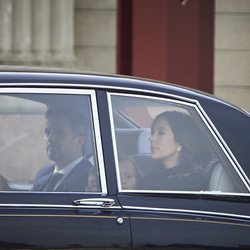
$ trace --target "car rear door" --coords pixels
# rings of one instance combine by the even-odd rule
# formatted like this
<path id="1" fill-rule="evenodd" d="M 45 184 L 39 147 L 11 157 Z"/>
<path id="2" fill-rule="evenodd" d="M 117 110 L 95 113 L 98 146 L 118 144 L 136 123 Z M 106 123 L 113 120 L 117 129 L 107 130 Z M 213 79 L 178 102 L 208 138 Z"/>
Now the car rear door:
<path id="1" fill-rule="evenodd" d="M 136 249 L 192 249 L 249 248 L 250 208 L 249 201 L 250 201 L 248 180 L 244 174 L 243 170 L 239 165 L 209 119 L 195 100 L 173 96 L 156 96 L 148 94 L 141 95 L 137 93 L 119 93 L 109 92 L 108 96 L 111 118 L 113 142 L 116 160 L 117 181 L 119 192 L 118 198 L 122 208 L 130 215 L 133 246 Z M 200 175 L 188 182 L 188 173 L 184 173 L 181 177 L 185 185 L 176 179 L 175 187 L 167 185 L 176 173 L 162 183 L 161 174 L 166 174 L 162 168 L 156 168 L 156 160 L 152 158 L 150 141 L 152 141 L 151 126 L 155 120 L 162 112 L 178 112 L 187 114 L 194 121 L 192 130 L 188 130 L 188 124 L 176 124 L 184 131 L 192 131 L 196 132 L 191 138 L 190 147 L 196 147 L 195 155 L 207 164 L 199 166 L 199 171 L 202 170 L 202 180 Z M 184 133 L 186 140 L 191 136 Z M 198 184 L 203 185 L 198 189 Z M 204 186 L 201 181 L 206 182 Z M 184 150 L 184 143 L 181 148 Z"/>

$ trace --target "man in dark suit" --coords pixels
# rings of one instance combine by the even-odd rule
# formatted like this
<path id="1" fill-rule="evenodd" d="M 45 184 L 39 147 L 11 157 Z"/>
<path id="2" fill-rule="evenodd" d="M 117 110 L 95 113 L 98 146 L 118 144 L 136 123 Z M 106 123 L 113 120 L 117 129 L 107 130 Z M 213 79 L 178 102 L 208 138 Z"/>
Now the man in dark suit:
<path id="1" fill-rule="evenodd" d="M 88 178 L 90 170 L 93 166 L 83 155 L 83 150 L 86 140 L 86 128 L 84 116 L 73 111 L 65 109 L 54 108 L 48 110 L 45 117 L 46 119 L 45 131 L 46 147 L 47 154 L 49 159 L 55 163 L 39 170 L 34 181 L 33 190 L 36 191 L 73 192 L 83 192 L 88 183 Z"/>

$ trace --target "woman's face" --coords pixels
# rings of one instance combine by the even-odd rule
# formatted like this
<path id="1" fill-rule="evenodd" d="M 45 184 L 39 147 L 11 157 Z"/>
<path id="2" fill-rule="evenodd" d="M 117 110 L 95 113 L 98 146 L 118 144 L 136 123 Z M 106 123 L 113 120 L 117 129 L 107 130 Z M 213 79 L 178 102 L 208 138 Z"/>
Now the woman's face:
<path id="1" fill-rule="evenodd" d="M 157 119 L 159 120 L 156 120 L 151 129 L 151 146 L 152 158 L 154 159 L 161 160 L 165 166 L 169 168 L 173 167 L 179 163 L 179 157 L 180 145 L 176 142 L 174 134 L 168 123 L 165 119 L 161 118 Z"/>

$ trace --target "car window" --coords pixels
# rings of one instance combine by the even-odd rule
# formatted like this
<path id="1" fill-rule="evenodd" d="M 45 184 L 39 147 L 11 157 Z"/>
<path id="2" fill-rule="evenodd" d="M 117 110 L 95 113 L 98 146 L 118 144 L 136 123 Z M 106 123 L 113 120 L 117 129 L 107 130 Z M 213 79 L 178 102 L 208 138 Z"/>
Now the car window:
<path id="1" fill-rule="evenodd" d="M 0 150 L 1 159 L 0 172 L 0 191 L 11 191 L 16 192 L 20 191 L 39 192 L 99 192 L 104 191 L 106 185 L 102 182 L 102 188 L 101 187 L 100 175 L 104 173 L 100 158 L 96 153 L 102 151 L 97 149 L 96 139 L 94 135 L 98 134 L 98 124 L 94 121 L 93 108 L 94 93 L 90 91 L 79 95 L 73 94 L 54 93 L 50 90 L 44 93 L 22 93 L 2 93 L 0 96 Z"/>
<path id="2" fill-rule="evenodd" d="M 115 94 L 110 94 L 109 99 L 112 112 L 113 136 L 114 145 L 116 153 L 116 161 L 118 176 L 118 185 L 120 191 L 124 191 L 171 192 L 181 191 L 184 192 L 248 192 L 238 170 L 232 163 L 227 153 L 206 120 L 202 115 L 199 109 L 193 104 L 185 102 L 149 97 Z"/>

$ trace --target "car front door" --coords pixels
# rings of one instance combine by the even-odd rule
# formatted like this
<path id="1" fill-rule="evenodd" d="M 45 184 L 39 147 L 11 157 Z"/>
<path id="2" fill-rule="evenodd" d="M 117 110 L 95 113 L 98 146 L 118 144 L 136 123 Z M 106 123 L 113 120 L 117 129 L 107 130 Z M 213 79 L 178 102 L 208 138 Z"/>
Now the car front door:
<path id="1" fill-rule="evenodd" d="M 0 119 L 1 127 L 0 138 L 1 170 L 0 187 L 0 223 L 1 227 L 0 242 L 0 248 L 13 249 L 37 249 L 41 248 L 58 249 L 125 249 L 130 248 L 131 244 L 129 217 L 124 213 L 116 196 L 107 185 L 107 178 L 102 147 L 104 143 L 101 138 L 95 90 L 63 89 L 50 86 L 39 88 L 34 87 L 26 88 L 0 88 Z M 51 110 L 63 113 L 67 111 L 84 117 L 85 138 L 79 135 L 82 129 L 78 129 L 76 123 L 69 121 L 72 135 L 70 146 L 58 143 L 55 138 L 59 138 L 65 142 L 68 135 L 63 131 L 60 123 L 56 126 L 46 126 L 46 117 Z M 59 154 L 63 158 L 67 155 L 74 155 L 74 148 L 81 143 L 83 147 L 82 156 L 71 164 L 70 162 L 61 173 Z M 48 170 L 53 174 L 58 170 L 63 176 L 51 190 L 46 186 L 49 181 Z M 82 168 L 79 162 L 85 162 Z M 74 170 L 80 166 L 79 172 Z M 65 154 L 60 154 L 66 148 Z"/>

